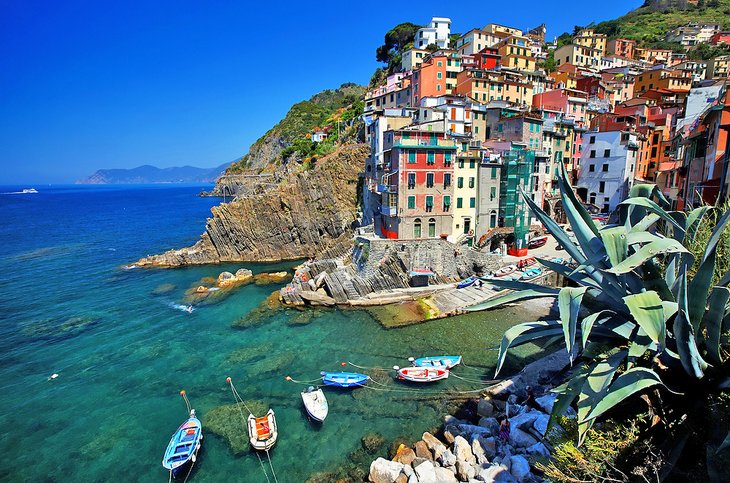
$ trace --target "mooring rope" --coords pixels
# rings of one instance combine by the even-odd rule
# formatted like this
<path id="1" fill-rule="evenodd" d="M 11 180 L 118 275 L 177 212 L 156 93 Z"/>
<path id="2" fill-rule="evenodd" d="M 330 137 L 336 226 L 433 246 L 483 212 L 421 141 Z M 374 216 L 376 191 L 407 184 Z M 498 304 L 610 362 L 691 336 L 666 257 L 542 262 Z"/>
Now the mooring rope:
<path id="1" fill-rule="evenodd" d="M 240 406 L 243 405 L 249 413 L 253 415 L 253 413 L 242 398 L 234 386 L 230 377 L 225 380 L 229 383 L 233 394 L 236 401 L 236 405 L 239 411 L 241 418 L 242 422 L 242 426 L 248 434 L 246 419 Z M 270 480 L 266 471 L 262 460 L 258 452 L 259 451 L 255 451 L 261 467 L 266 479 L 267 483 L 270 483 Z"/>
<path id="2" fill-rule="evenodd" d="M 278 483 L 278 479 L 277 478 L 274 470 L 269 452 L 268 448 L 266 451 L 266 452 L 270 468 L 271 468 L 272 474 L 275 482 Z"/>
<path id="3" fill-rule="evenodd" d="M 375 367 L 371 367 L 361 366 L 353 363 L 349 361 L 346 361 L 346 364 L 348 364 L 354 367 L 365 370 L 380 370 L 387 371 L 392 370 L 389 368 Z"/>
<path id="4" fill-rule="evenodd" d="M 494 384 L 500 380 L 478 380 L 468 379 L 463 377 L 456 374 L 450 373 L 450 377 L 453 377 L 469 383 L 478 384 L 490 385 Z"/>
<path id="5" fill-rule="evenodd" d="M 305 384 L 303 385 L 312 384 L 321 381 L 321 377 L 310 381 L 302 381 L 291 378 L 291 376 L 287 376 L 284 378 L 288 381 L 293 382 L 297 384 Z"/>

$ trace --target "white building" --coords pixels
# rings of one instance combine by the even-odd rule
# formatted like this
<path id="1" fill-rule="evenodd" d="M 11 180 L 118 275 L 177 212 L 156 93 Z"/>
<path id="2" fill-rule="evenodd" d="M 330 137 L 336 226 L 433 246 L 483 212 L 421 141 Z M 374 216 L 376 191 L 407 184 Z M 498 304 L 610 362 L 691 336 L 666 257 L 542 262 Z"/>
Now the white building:
<path id="1" fill-rule="evenodd" d="M 711 37 L 721 31 L 721 26 L 717 24 L 707 24 L 689 23 L 689 24 L 671 29 L 666 35 L 666 39 L 669 41 L 678 42 L 687 47 L 692 47 L 702 43 L 710 42 Z"/>
<path id="2" fill-rule="evenodd" d="M 580 162 L 576 193 L 586 202 L 596 206 L 606 213 L 614 210 L 620 202 L 627 198 L 634 181 L 634 172 L 639 144 L 636 132 L 620 131 L 596 132 L 591 131 L 583 134 L 583 147 Z"/>
<path id="3" fill-rule="evenodd" d="M 450 27 L 451 21 L 449 18 L 433 17 L 429 26 L 418 30 L 414 40 L 414 46 L 419 49 L 425 49 L 428 45 L 433 44 L 437 45 L 441 49 L 445 49 L 449 48 Z"/>

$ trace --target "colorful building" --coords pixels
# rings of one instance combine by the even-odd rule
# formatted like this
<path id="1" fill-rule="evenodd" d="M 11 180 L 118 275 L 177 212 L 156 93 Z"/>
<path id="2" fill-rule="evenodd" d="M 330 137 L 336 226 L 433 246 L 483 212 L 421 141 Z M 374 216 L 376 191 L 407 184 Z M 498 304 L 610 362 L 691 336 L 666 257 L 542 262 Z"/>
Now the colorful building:
<path id="1" fill-rule="evenodd" d="M 425 59 L 420 68 L 415 70 L 412 75 L 412 106 L 418 106 L 422 98 L 427 97 L 436 97 L 444 95 L 452 94 L 457 84 L 457 74 L 462 71 L 461 60 L 461 56 L 453 51 L 440 50 L 433 53 Z"/>
<path id="2" fill-rule="evenodd" d="M 535 71 L 535 59 L 530 48 L 530 39 L 526 37 L 517 35 L 512 35 L 499 42 L 496 46 L 501 57 L 501 63 L 502 67 L 516 70 Z"/>
<path id="3" fill-rule="evenodd" d="M 723 55 L 725 56 L 720 56 L 708 61 L 707 68 L 707 79 L 728 79 L 729 75 L 730 59 L 730 55 Z"/>
<path id="4" fill-rule="evenodd" d="M 634 56 L 635 41 L 621 38 L 617 38 L 607 42 L 606 53 L 615 55 L 621 57 L 632 59 Z"/>
<path id="5" fill-rule="evenodd" d="M 594 29 L 581 29 L 572 39 L 573 44 L 591 48 L 600 51 L 601 55 L 605 54 L 606 48 L 607 36 L 604 34 L 595 33 Z"/>
<path id="6" fill-rule="evenodd" d="M 569 44 L 555 50 L 554 54 L 554 58 L 558 65 L 569 64 L 596 69 L 600 69 L 603 51 L 598 49 L 587 46 L 574 44 Z"/>
<path id="7" fill-rule="evenodd" d="M 639 74 L 635 79 L 634 92 L 640 94 L 652 89 L 662 89 L 674 92 L 689 92 L 692 86 L 692 76 L 689 72 L 680 70 L 661 68 L 656 68 Z"/>
<path id="8" fill-rule="evenodd" d="M 414 46 L 419 49 L 424 49 L 430 45 L 435 45 L 440 49 L 448 49 L 450 41 L 450 30 L 451 22 L 450 18 L 433 17 L 428 27 L 422 28 L 417 31 L 414 40 Z"/>

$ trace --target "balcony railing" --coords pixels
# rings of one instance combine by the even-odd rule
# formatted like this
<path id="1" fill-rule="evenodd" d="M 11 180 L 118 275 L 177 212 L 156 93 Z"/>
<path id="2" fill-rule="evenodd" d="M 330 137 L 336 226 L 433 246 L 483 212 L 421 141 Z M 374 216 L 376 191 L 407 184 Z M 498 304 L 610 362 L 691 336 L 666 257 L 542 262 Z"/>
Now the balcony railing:
<path id="1" fill-rule="evenodd" d="M 397 214 L 397 209 L 396 207 L 392 207 L 381 205 L 380 208 L 380 213 L 384 215 L 384 216 L 395 217 Z"/>
<path id="2" fill-rule="evenodd" d="M 454 140 L 446 139 L 439 139 L 433 140 L 429 139 L 407 138 L 395 138 L 395 147 L 413 147 L 436 148 L 456 148 L 457 144 Z"/>

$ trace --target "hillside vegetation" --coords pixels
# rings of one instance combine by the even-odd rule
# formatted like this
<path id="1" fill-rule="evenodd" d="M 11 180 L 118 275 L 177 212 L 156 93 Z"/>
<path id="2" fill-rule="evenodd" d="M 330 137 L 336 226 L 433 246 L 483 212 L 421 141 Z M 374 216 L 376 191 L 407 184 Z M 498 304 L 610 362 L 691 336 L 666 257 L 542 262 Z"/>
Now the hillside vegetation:
<path id="1" fill-rule="evenodd" d="M 317 127 L 324 128 L 329 120 L 352 105 L 362 101 L 365 91 L 365 87 L 352 83 L 346 83 L 336 89 L 323 91 L 306 100 L 293 105 L 283 119 L 268 131 L 251 146 L 248 153 L 237 162 L 232 164 L 226 172 L 230 174 L 240 172 L 246 169 L 262 170 L 279 157 L 281 152 L 295 143 L 308 140 L 309 136 Z"/>

